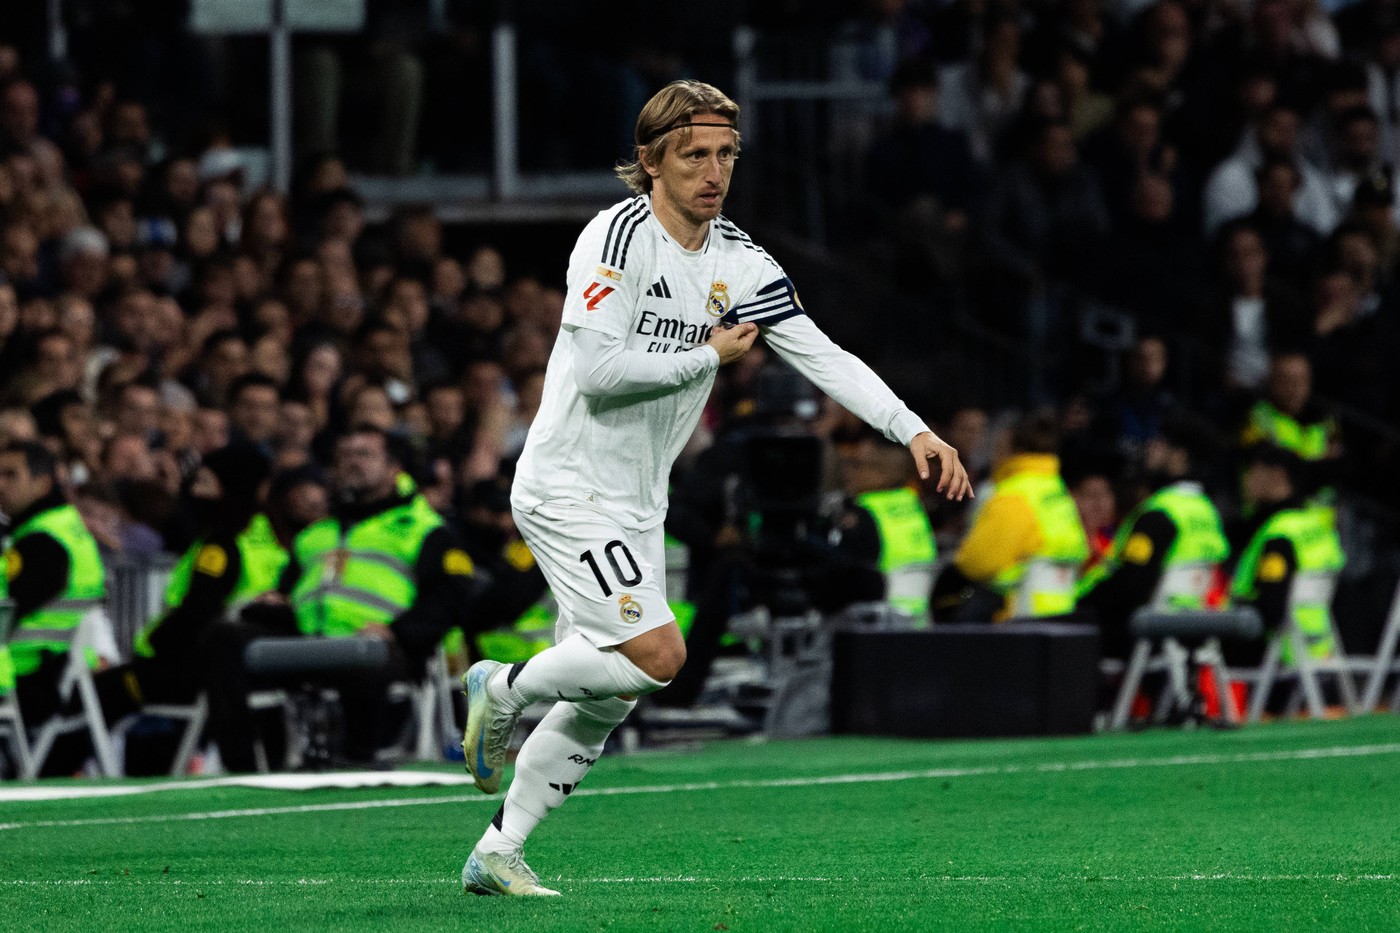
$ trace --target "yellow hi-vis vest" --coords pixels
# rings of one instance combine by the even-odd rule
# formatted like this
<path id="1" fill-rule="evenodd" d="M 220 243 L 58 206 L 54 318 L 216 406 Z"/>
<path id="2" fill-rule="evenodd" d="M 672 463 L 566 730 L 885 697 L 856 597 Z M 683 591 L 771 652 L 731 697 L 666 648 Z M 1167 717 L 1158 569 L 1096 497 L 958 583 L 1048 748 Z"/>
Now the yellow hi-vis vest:
<path id="1" fill-rule="evenodd" d="M 1132 540 L 1137 523 L 1143 515 L 1156 511 L 1164 513 L 1176 528 L 1177 534 L 1163 559 L 1161 578 L 1149 604 L 1158 609 L 1182 609 L 1197 610 L 1205 608 L 1205 598 L 1213 579 L 1215 568 L 1228 557 L 1229 547 L 1217 508 L 1197 483 L 1181 482 L 1156 490 L 1124 519 L 1105 560 L 1089 570 L 1076 589 L 1080 598 L 1121 566 Z"/>
<path id="2" fill-rule="evenodd" d="M 1012 618 L 1041 617 L 1068 614 L 1075 608 L 1075 585 L 1079 570 L 1089 553 L 1088 542 L 1074 502 L 1059 476 L 1028 472 L 1016 474 L 996 483 L 996 495 L 1016 495 L 1025 498 L 1034 516 L 1042 539 L 1040 550 L 1027 560 L 1000 573 L 992 580 L 992 588 L 1010 598 Z"/>
<path id="3" fill-rule="evenodd" d="M 928 621 L 929 602 L 937 553 L 935 541 L 927 513 L 917 494 L 907 486 L 896 489 L 872 491 L 858 495 L 856 502 L 870 513 L 878 529 L 880 540 L 880 569 L 886 579 L 886 601 L 905 614 L 924 624 Z"/>
<path id="4" fill-rule="evenodd" d="M 289 556 L 278 540 L 268 518 L 260 513 L 254 515 L 247 526 L 237 536 L 235 542 L 238 550 L 240 574 L 225 606 L 227 616 L 232 617 L 245 605 L 260 595 L 275 589 Z M 206 542 L 202 539 L 194 542 L 173 570 L 164 595 L 166 610 L 179 606 L 188 592 L 199 561 L 225 559 L 220 553 L 211 555 L 205 550 Z M 155 656 L 149 638 L 164 619 L 163 615 L 149 623 L 137 636 L 134 653 L 143 657 Z"/>
<path id="5" fill-rule="evenodd" d="M 444 522 L 421 495 L 415 495 L 410 501 L 378 513 L 344 530 L 334 517 L 323 519 L 300 532 L 292 548 L 302 574 L 290 596 L 300 630 L 305 634 L 338 637 L 355 635 L 369 622 L 388 624 L 413 605 L 417 592 L 415 566 L 427 535 Z"/>
<path id="6" fill-rule="evenodd" d="M 1289 541 L 1295 552 L 1296 566 L 1290 588 L 1288 613 L 1302 636 L 1309 655 L 1325 659 L 1334 653 L 1335 641 L 1330 605 L 1338 574 L 1345 565 L 1345 556 L 1335 529 L 1326 515 L 1311 507 L 1294 509 L 1284 509 L 1269 518 L 1251 540 L 1242 556 L 1232 584 L 1231 596 L 1243 599 L 1256 599 L 1261 572 L 1267 574 L 1263 550 L 1270 541 L 1281 539 Z M 1292 649 L 1286 638 L 1280 647 L 1283 663 L 1292 663 Z"/>
<path id="7" fill-rule="evenodd" d="M 66 653 L 77 627 L 86 613 L 100 606 L 105 596 L 105 574 L 97 545 L 74 505 L 65 504 L 37 514 L 14 530 L 11 547 L 5 553 L 7 579 L 18 573 L 20 556 L 14 546 L 26 536 L 41 533 L 49 535 L 65 549 L 69 562 L 69 574 L 63 590 L 52 600 L 16 622 L 9 646 L 14 675 L 23 676 L 38 670 L 45 652 Z"/>

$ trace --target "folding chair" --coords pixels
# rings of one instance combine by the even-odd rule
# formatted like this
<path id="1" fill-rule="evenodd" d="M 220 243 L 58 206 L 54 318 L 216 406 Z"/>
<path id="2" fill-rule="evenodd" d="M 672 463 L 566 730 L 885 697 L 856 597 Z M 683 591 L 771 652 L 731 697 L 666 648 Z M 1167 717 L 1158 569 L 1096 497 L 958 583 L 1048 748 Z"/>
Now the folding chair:
<path id="1" fill-rule="evenodd" d="M 438 651 L 428 659 L 424 678 L 419 682 L 401 682 L 390 685 L 389 698 L 393 700 L 406 700 L 411 704 L 413 712 L 409 729 L 402 744 L 406 751 L 411 747 L 413 756 L 420 761 L 443 760 L 445 744 L 456 739 L 457 728 L 453 705 L 454 685 L 450 676 L 445 648 L 440 645 Z"/>
<path id="2" fill-rule="evenodd" d="M 1400 641 L 1400 584 L 1398 584 L 1391 603 L 1385 627 L 1375 657 L 1368 659 L 1353 658 L 1353 672 L 1369 671 L 1369 677 L 1359 708 L 1361 712 L 1372 712 L 1378 707 L 1387 680 L 1392 674 L 1400 673 L 1400 662 L 1397 658 L 1397 645 Z M 1400 686 L 1396 687 L 1390 705 L 1393 712 L 1400 712 Z"/>
<path id="3" fill-rule="evenodd" d="M 115 777 L 121 773 L 111 735 L 106 725 L 87 658 L 89 651 L 94 651 L 111 640 L 110 632 L 103 630 L 107 623 L 104 608 L 99 604 L 89 609 L 74 629 L 69 645 L 66 667 L 59 684 L 59 695 L 65 706 L 71 701 L 76 690 L 80 709 L 70 714 L 57 713 L 38 729 L 32 747 L 30 772 L 25 778 L 32 778 L 41 770 L 57 738 L 63 735 L 85 730 L 89 733 L 98 765 L 104 776 Z"/>
<path id="4" fill-rule="evenodd" d="M 1036 603 L 1036 595 L 1063 597 L 1069 607 L 1065 611 L 1073 608 L 1073 595 L 1079 571 L 1079 563 L 1072 561 L 1057 561 L 1047 558 L 1041 558 L 1028 562 L 1023 578 L 1012 595 L 1011 616 L 1016 619 L 1029 619 L 1038 618 L 1046 614 Z"/>
<path id="5" fill-rule="evenodd" d="M 1224 610 L 1199 610 L 1149 607 L 1136 610 L 1130 621 L 1130 631 L 1136 642 L 1114 705 L 1110 728 L 1119 729 L 1127 725 L 1132 703 L 1146 673 L 1167 673 L 1167 682 L 1154 708 L 1153 722 L 1164 722 L 1173 710 L 1200 719 L 1195 673 L 1201 666 L 1210 670 L 1220 688 L 1221 720 L 1236 725 L 1242 717 L 1227 686 L 1228 677 L 1220 647 L 1220 639 L 1256 639 L 1262 630 L 1262 623 L 1256 611 L 1249 607 Z"/>
<path id="6" fill-rule="evenodd" d="M 26 777 L 34 771 L 28 739 L 15 690 L 11 689 L 0 694 L 0 735 L 8 738 L 20 777 Z M 14 618 L 14 605 L 11 600 L 0 601 L 0 651 L 5 650 Z"/>
<path id="7" fill-rule="evenodd" d="M 124 742 L 131 729 L 144 718 L 156 718 L 184 724 L 180 741 L 169 772 L 171 776 L 183 776 L 187 773 L 199 740 L 207 724 L 209 712 L 207 694 L 201 690 L 191 704 L 158 703 L 146 705 L 138 712 L 124 718 L 111 729 L 114 742 Z"/>
<path id="8" fill-rule="evenodd" d="M 1306 637 L 1295 622 L 1295 609 L 1300 606 L 1330 605 L 1337 581 L 1336 573 L 1308 573 L 1296 575 L 1290 591 L 1288 613 L 1285 623 L 1269 641 L 1263 661 L 1254 673 L 1235 671 L 1236 678 L 1254 682 L 1247 721 L 1256 722 L 1262 717 L 1264 707 L 1276 682 L 1284 677 L 1297 680 L 1286 709 L 1290 715 L 1305 705 L 1311 718 L 1323 718 L 1326 711 L 1320 678 L 1328 674 L 1335 679 L 1343 704 L 1349 714 L 1355 714 L 1359 707 L 1351 675 L 1351 667 L 1334 632 L 1332 636 L 1333 650 L 1328 657 L 1314 657 L 1310 652 Z M 1284 670 L 1283 647 L 1286 641 L 1291 652 L 1291 666 Z"/>

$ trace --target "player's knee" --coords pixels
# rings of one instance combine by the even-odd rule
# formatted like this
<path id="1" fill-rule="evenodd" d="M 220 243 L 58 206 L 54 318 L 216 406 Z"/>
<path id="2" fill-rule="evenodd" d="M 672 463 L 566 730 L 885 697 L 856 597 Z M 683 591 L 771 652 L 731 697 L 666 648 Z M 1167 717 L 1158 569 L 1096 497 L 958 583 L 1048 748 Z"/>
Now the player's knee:
<path id="1" fill-rule="evenodd" d="M 659 640 L 649 645 L 644 652 L 633 652 L 631 659 L 636 666 L 651 679 L 664 683 L 671 681 L 679 673 L 686 659 L 685 642 L 679 638 Z"/>
<path id="2" fill-rule="evenodd" d="M 680 641 L 669 645 L 660 652 L 656 661 L 657 670 L 648 672 L 650 676 L 659 681 L 668 682 L 674 679 L 678 674 L 686 661 L 686 650 L 684 642 Z"/>

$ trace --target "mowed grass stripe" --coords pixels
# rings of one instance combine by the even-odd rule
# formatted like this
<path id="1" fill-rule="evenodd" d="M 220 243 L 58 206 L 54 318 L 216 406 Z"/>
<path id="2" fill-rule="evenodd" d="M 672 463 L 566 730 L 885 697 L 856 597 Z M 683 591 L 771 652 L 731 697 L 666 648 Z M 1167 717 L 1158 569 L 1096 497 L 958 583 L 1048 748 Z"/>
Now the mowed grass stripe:
<path id="1" fill-rule="evenodd" d="M 1400 754 L 1400 742 L 1351 746 L 1338 746 L 1257 752 L 1245 752 L 1049 762 L 953 768 L 939 768 L 785 778 L 693 782 L 643 786 L 582 788 L 574 792 L 573 797 L 670 794 L 738 790 L 795 788 L 994 776 L 1075 773 L 1106 770 L 1214 766 L 1369 757 Z M 498 803 L 500 798 L 475 794 L 408 798 L 392 798 L 276 807 L 244 808 L 173 814 L 23 821 L 0 823 L 0 831 L 212 820 L 453 804 Z"/>

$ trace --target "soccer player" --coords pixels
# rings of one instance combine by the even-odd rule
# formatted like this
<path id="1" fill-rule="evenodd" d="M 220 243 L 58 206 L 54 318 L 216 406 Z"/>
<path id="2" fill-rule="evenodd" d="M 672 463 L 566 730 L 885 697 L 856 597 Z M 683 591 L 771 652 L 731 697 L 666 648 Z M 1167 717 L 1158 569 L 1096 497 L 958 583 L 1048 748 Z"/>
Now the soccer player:
<path id="1" fill-rule="evenodd" d="M 512 496 L 513 515 L 559 603 L 556 645 L 518 665 L 479 661 L 464 676 L 469 712 L 463 748 L 477 787 L 489 794 L 498 791 L 508 746 L 521 710 L 544 699 L 558 701 L 523 745 L 505 802 L 468 858 L 462 873 L 464 889 L 479 894 L 555 895 L 522 860 L 523 843 L 535 826 L 579 784 L 640 695 L 662 689 L 685 662 L 685 643 L 665 601 L 662 527 L 669 470 L 701 415 L 718 367 L 743 357 L 762 330 L 768 345 L 825 392 L 891 439 L 908 447 L 924 480 L 937 460 L 939 492 L 960 500 L 971 491 L 955 450 L 931 432 L 868 367 L 830 341 L 805 314 L 792 284 L 776 262 L 720 213 L 740 146 L 737 105 L 713 86 L 685 79 L 666 86 L 644 106 L 635 125 L 636 158 L 618 173 L 636 195 L 599 214 L 583 231 L 570 258 L 563 323 L 547 368 L 542 402 L 518 465 Z"/>

